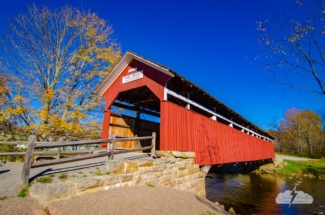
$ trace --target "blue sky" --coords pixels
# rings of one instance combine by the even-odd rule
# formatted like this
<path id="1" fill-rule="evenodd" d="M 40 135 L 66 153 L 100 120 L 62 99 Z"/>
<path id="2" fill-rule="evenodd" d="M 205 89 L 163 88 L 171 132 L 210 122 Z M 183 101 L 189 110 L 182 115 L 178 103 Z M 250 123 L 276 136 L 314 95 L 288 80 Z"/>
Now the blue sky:
<path id="1" fill-rule="evenodd" d="M 34 2 L 40 5 L 44 4 L 53 7 L 69 4 L 78 7 L 89 8 L 103 18 L 109 21 L 115 31 L 114 36 L 121 45 L 124 54 L 127 49 L 167 66 L 198 85 L 219 100 L 262 128 L 267 128 L 273 117 L 280 119 L 286 109 L 292 107 L 297 107 L 303 109 L 310 109 L 316 111 L 325 107 L 325 96 L 317 95 L 296 90 L 289 90 L 284 87 L 270 82 L 262 76 L 263 70 L 262 62 L 254 59 L 261 50 L 254 38 L 258 37 L 256 21 L 267 19 L 271 21 L 280 10 L 295 17 L 296 0 L 251 0 L 195 1 L 189 0 L 185 1 L 167 0 L 162 1 L 90 0 L 54 0 L 12 0 L 1 2 L 0 13 L 1 18 L 0 25 L 1 29 L 5 24 L 3 18 L 9 15 L 16 15 L 24 10 L 26 5 Z"/>

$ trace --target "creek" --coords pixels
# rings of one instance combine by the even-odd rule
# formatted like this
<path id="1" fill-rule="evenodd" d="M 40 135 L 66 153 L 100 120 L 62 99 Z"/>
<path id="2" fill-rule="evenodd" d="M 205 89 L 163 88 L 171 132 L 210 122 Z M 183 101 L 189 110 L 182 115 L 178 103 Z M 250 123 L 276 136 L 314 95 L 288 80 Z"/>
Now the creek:
<path id="1" fill-rule="evenodd" d="M 311 178 L 300 176 L 266 174 L 259 174 L 251 173 L 243 175 L 244 174 L 233 174 L 209 173 L 206 179 L 206 185 L 207 199 L 213 202 L 218 202 L 226 207 L 226 211 L 231 207 L 233 207 L 237 214 L 249 215 L 254 214 L 262 214 L 260 215 L 275 214 L 296 215 L 303 214 L 314 214 L 314 212 L 323 212 L 325 215 L 325 180 L 321 180 L 316 178 L 311 179 Z M 287 190 L 291 192 L 296 186 L 296 192 L 301 191 L 305 194 L 309 194 L 312 198 L 312 204 L 291 204 L 289 208 L 289 204 L 277 204 L 276 201 L 278 194 L 283 193 Z"/>

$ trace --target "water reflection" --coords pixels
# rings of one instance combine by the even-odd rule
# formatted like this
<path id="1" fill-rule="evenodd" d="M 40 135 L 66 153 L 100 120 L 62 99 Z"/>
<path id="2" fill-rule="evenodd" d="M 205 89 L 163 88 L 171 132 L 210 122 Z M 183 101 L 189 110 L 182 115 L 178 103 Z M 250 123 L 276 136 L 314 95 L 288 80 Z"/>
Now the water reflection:
<path id="1" fill-rule="evenodd" d="M 313 212 L 325 212 L 325 180 L 303 178 L 299 176 L 286 176 L 267 174 L 252 174 L 241 175 L 219 174 L 211 174 L 206 179 L 207 198 L 213 202 L 217 201 L 221 204 L 225 205 L 226 209 L 233 207 L 237 213 L 244 214 L 302 214 L 313 214 Z M 290 206 L 286 204 L 281 205 L 276 203 L 275 200 L 278 194 L 287 190 L 291 190 L 296 186 L 297 186 L 296 190 L 302 191 L 311 195 L 314 199 L 312 204 L 295 204 Z"/>

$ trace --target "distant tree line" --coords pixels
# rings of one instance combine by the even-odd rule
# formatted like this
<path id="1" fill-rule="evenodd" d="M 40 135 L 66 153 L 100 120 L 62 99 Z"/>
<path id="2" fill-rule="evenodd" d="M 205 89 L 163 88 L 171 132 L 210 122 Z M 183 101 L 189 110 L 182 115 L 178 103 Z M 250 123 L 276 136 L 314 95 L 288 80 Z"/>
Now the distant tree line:
<path id="1" fill-rule="evenodd" d="M 314 157 L 320 157 L 325 156 L 325 110 L 316 113 L 310 110 L 303 110 L 296 108 L 289 108 L 284 114 L 279 123 L 275 121 L 271 123 L 273 129 L 268 131 L 275 139 L 274 143 L 276 152 L 293 154 Z"/>

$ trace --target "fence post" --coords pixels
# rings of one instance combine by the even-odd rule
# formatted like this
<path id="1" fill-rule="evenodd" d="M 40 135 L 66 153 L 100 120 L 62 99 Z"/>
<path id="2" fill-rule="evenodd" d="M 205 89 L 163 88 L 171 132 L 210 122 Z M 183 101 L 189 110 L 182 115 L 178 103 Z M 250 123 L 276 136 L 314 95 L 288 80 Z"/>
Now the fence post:
<path id="1" fill-rule="evenodd" d="M 111 137 L 112 139 L 110 143 L 108 144 L 110 145 L 109 150 L 111 153 L 109 157 L 110 160 L 113 160 L 114 158 L 115 143 L 116 135 L 112 135 Z"/>
<path id="2" fill-rule="evenodd" d="M 154 131 L 152 134 L 152 142 L 151 157 L 152 157 L 156 156 L 155 151 L 156 138 L 156 134 Z"/>
<path id="3" fill-rule="evenodd" d="M 60 159 L 61 153 L 61 147 L 58 147 L 57 150 L 56 160 Z M 61 144 L 63 142 L 63 138 L 60 138 L 59 141 Z"/>
<path id="4" fill-rule="evenodd" d="M 30 171 L 31 167 L 32 158 L 35 145 L 35 139 L 36 139 L 34 135 L 31 135 L 29 138 L 29 142 L 27 147 L 26 152 L 24 159 L 24 163 L 22 173 L 21 179 L 21 183 L 20 183 L 22 187 L 24 187 L 28 186 L 29 182 Z"/>
<path id="5" fill-rule="evenodd" d="M 141 148 L 141 145 L 140 140 L 136 140 L 135 142 L 136 142 L 135 148 Z M 138 151 L 141 153 L 143 153 L 143 150 Z M 137 133 L 134 137 L 138 137 Z"/>

